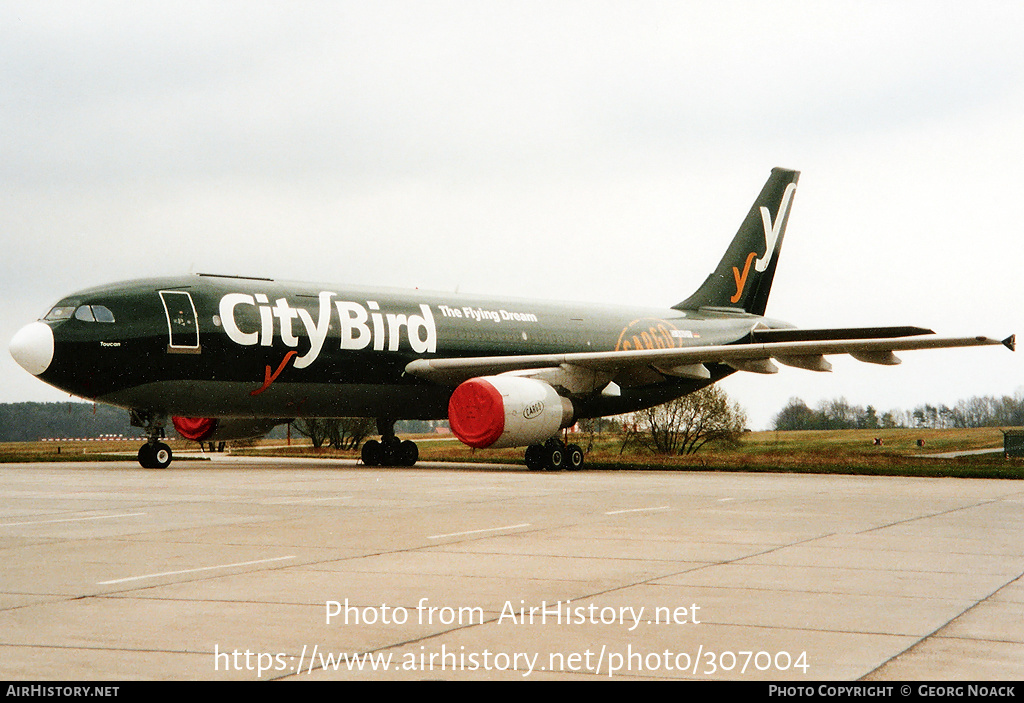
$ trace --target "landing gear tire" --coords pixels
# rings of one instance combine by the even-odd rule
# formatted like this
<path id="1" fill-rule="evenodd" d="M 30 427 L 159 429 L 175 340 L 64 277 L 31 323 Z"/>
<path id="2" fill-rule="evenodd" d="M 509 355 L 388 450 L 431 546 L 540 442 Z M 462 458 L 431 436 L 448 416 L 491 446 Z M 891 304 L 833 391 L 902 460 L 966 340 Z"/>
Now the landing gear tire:
<path id="1" fill-rule="evenodd" d="M 544 470 L 546 464 L 545 460 L 544 447 L 541 445 L 530 445 L 525 451 L 525 462 L 528 469 L 532 471 L 539 471 Z"/>
<path id="2" fill-rule="evenodd" d="M 364 465 L 371 466 L 379 466 L 383 463 L 384 453 L 383 447 L 379 441 L 375 440 L 369 440 L 363 444 L 361 452 L 361 458 Z"/>
<path id="3" fill-rule="evenodd" d="M 138 454 L 138 461 L 143 468 L 152 469 L 165 469 L 171 464 L 173 457 L 172 451 L 169 446 L 161 442 L 148 443 L 140 447 Z"/>
<path id="4" fill-rule="evenodd" d="M 361 458 L 364 465 L 369 466 L 398 466 L 411 467 L 418 461 L 418 446 L 410 440 L 401 441 L 395 440 L 387 442 L 371 440 L 364 443 L 361 452 Z"/>
<path id="5" fill-rule="evenodd" d="M 579 470 L 583 468 L 584 460 L 584 451 L 576 444 L 565 445 L 559 438 L 552 438 L 542 445 L 530 445 L 525 451 L 525 462 L 528 469 L 532 471 L 546 470 L 550 471 L 571 470 Z"/>
<path id="6" fill-rule="evenodd" d="M 416 444 L 409 440 L 405 440 L 399 445 L 398 454 L 398 461 L 399 465 L 409 467 L 414 466 L 418 459 L 418 448 Z"/>
<path id="7" fill-rule="evenodd" d="M 142 410 L 130 410 L 131 426 L 144 428 L 149 440 L 138 450 L 138 461 L 143 468 L 152 469 L 163 469 L 168 467 L 172 461 L 173 456 L 169 446 L 159 440 L 165 436 L 165 426 L 168 420 L 166 415 L 154 411 Z"/>
<path id="8" fill-rule="evenodd" d="M 583 468 L 584 460 L 584 453 L 581 447 L 575 444 L 571 444 L 566 447 L 566 469 L 573 471 L 581 470 Z"/>
<path id="9" fill-rule="evenodd" d="M 547 471 L 559 471 L 564 468 L 565 460 L 565 448 L 561 441 L 558 440 L 548 441 L 544 448 L 545 452 L 546 466 Z"/>
<path id="10" fill-rule="evenodd" d="M 380 441 L 370 440 L 364 443 L 361 455 L 363 463 L 368 466 L 401 466 L 410 467 L 416 464 L 419 456 L 417 444 L 408 440 L 402 441 L 397 438 L 394 431 L 395 420 L 386 418 L 377 418 L 376 424 L 378 432 L 382 435 Z"/>
<path id="11" fill-rule="evenodd" d="M 173 457 L 171 449 L 168 445 L 161 443 L 157 443 L 155 450 L 155 464 L 154 468 L 161 469 L 167 468 L 171 464 Z"/>

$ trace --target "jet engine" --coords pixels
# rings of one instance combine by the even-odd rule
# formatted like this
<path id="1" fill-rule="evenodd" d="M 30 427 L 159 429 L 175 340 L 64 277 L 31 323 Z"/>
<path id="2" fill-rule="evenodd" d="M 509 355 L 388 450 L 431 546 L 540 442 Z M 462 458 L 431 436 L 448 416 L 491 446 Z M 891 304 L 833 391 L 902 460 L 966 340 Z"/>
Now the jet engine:
<path id="1" fill-rule="evenodd" d="M 541 443 L 557 434 L 560 429 L 570 426 L 573 421 L 573 408 L 569 399 L 559 396 L 552 386 L 539 380 L 515 376 L 503 375 L 468 379 L 456 388 L 449 401 L 449 423 L 455 436 L 466 445 L 476 448 L 499 448 L 525 446 Z"/>
<path id="2" fill-rule="evenodd" d="M 195 418 L 173 417 L 172 421 L 175 428 L 180 435 L 186 439 L 201 442 L 217 442 L 262 437 L 283 421 L 278 419 L 248 418 Z"/>

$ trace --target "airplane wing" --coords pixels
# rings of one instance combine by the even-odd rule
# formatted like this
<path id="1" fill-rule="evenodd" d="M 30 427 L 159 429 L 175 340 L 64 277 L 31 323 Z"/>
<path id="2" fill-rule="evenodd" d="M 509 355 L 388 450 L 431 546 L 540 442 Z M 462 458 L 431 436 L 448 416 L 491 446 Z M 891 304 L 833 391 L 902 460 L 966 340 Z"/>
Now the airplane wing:
<path id="1" fill-rule="evenodd" d="M 674 376 L 700 379 L 711 377 L 705 364 L 725 364 L 739 370 L 761 373 L 774 373 L 778 371 L 771 359 L 787 365 L 818 371 L 830 371 L 832 366 L 824 359 L 825 355 L 848 354 L 864 362 L 889 365 L 901 363 L 893 352 L 922 349 L 951 348 L 1002 344 L 1013 350 L 1015 346 L 1014 336 L 999 340 L 983 336 L 967 337 L 941 337 L 916 332 L 916 336 L 890 338 L 810 339 L 795 341 L 775 341 L 660 349 L 458 358 L 421 358 L 406 365 L 406 373 L 435 382 L 456 385 L 473 377 L 511 373 L 555 381 L 575 393 L 589 392 L 605 386 L 614 379 L 638 370 L 655 371 L 663 376 Z M 790 335 L 800 334 L 798 330 L 785 330 Z"/>

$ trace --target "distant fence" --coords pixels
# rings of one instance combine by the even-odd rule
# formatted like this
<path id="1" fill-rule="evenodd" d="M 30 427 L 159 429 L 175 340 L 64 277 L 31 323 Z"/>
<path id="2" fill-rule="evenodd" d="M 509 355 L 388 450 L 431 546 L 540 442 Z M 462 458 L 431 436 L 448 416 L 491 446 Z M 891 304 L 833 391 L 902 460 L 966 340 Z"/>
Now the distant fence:
<path id="1" fill-rule="evenodd" d="M 84 437 L 74 438 L 70 437 L 56 438 L 43 438 L 38 441 L 45 442 L 98 442 L 121 441 L 131 441 L 133 442 L 146 439 L 145 437 L 137 436 L 111 435 L 101 435 L 97 437 Z"/>

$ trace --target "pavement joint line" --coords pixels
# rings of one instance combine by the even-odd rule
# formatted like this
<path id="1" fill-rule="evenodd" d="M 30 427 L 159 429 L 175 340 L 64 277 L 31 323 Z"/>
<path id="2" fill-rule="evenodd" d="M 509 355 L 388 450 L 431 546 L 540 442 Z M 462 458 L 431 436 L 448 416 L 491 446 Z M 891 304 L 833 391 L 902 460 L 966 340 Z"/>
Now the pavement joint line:
<path id="1" fill-rule="evenodd" d="M 947 515 L 964 510 L 975 508 L 998 502 L 998 499 L 988 499 L 966 505 L 962 505 L 945 510 L 925 515 L 920 515 L 914 516 L 882 525 L 880 525 L 855 533 L 856 534 L 866 534 L 871 532 L 885 529 L 899 525 L 908 523 Z"/>
<path id="2" fill-rule="evenodd" d="M 940 625 L 931 632 L 926 634 L 909 646 L 891 657 L 875 668 L 865 673 L 861 678 L 862 680 L 885 667 L 890 663 L 909 653 L 940 633 L 958 620 L 966 615 L 1007 587 L 1024 577 L 1024 572 L 1021 573 L 1007 581 L 986 596 L 980 599 L 944 623 Z"/>

